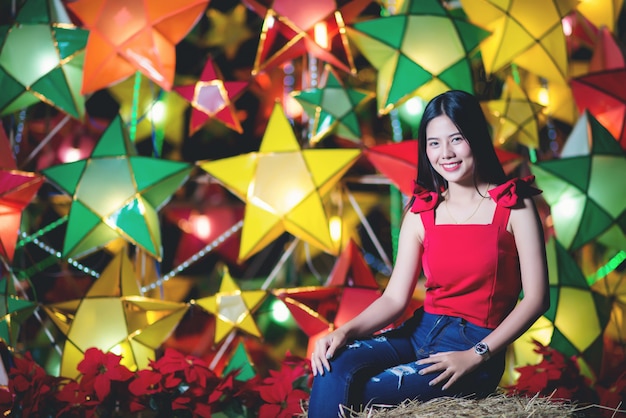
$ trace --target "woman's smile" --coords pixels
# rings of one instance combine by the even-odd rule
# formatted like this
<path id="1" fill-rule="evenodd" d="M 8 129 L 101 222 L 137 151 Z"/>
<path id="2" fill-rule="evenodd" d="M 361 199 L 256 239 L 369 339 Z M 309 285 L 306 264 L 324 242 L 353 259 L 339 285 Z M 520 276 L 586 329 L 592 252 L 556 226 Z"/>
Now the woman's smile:
<path id="1" fill-rule="evenodd" d="M 461 163 L 462 162 L 455 162 L 451 163 L 442 163 L 440 164 L 443 169 L 448 172 L 452 172 L 456 170 L 460 167 Z"/>

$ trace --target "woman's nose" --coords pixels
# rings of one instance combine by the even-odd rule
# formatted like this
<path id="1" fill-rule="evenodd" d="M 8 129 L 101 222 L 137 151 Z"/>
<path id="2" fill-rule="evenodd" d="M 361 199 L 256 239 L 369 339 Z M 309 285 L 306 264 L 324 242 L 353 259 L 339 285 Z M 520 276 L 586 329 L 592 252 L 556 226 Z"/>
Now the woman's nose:
<path id="1" fill-rule="evenodd" d="M 444 158 L 450 158 L 454 157 L 454 152 L 451 146 L 451 145 L 444 143 L 442 151 L 444 152 L 442 154 Z"/>

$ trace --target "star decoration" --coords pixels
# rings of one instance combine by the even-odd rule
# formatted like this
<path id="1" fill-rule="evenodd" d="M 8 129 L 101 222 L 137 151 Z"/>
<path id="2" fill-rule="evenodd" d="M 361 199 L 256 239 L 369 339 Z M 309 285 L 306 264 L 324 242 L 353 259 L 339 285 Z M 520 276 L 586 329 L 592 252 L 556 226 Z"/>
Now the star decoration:
<path id="1" fill-rule="evenodd" d="M 517 364 L 536 364 L 537 355 L 532 352 L 533 340 L 549 345 L 568 357 L 577 356 L 584 367 L 581 371 L 586 375 L 597 376 L 601 366 L 603 347 L 603 333 L 609 319 L 610 304 L 607 297 L 592 291 L 579 267 L 566 250 L 552 237 L 546 244 L 548 266 L 550 309 L 532 325 L 530 329 L 517 340 L 514 345 Z"/>
<path id="2" fill-rule="evenodd" d="M 221 47 L 229 60 L 232 60 L 243 43 L 254 36 L 254 33 L 247 24 L 247 12 L 246 7 L 242 4 L 238 4 L 227 12 L 223 13 L 216 9 L 210 8 L 206 12 L 210 25 L 208 32 L 200 43 L 206 47 Z"/>
<path id="3" fill-rule="evenodd" d="M 626 148 L 626 125 L 625 121 L 626 113 L 626 95 L 622 90 L 615 87 L 622 85 L 626 80 L 626 68 L 622 68 L 591 73 L 575 78 L 571 80 L 571 85 L 574 96 L 579 109 L 584 109 L 590 112 L 609 129 L 620 142 L 625 150 Z"/>
<path id="4" fill-rule="evenodd" d="M 0 339 L 13 348 L 18 342 L 19 332 L 21 324 L 35 311 L 38 305 L 37 303 L 20 296 L 17 291 L 15 283 L 17 279 L 12 274 L 5 272 L 0 279 Z"/>
<path id="5" fill-rule="evenodd" d="M 585 111 L 568 137 L 562 158 L 539 162 L 531 166 L 532 173 L 536 176 L 536 181 L 550 207 L 556 236 L 560 243 L 568 250 L 576 250 L 592 240 L 598 240 L 612 248 L 626 251 L 626 182 L 616 180 L 616 173 L 626 173 L 626 155 L 612 136 L 589 112 Z"/>
<path id="6" fill-rule="evenodd" d="M 160 228 L 157 212 L 186 180 L 193 167 L 186 163 L 141 156 L 137 156 L 135 148 L 130 142 L 120 117 L 117 116 L 102 135 L 89 158 L 55 166 L 43 170 L 44 175 L 72 197 L 63 250 L 63 257 L 78 257 L 97 250 L 109 242 L 121 238 L 139 246 L 160 261 L 162 251 Z"/>
<path id="7" fill-rule="evenodd" d="M 137 108 L 136 134 L 135 139 L 136 143 L 149 139 L 156 143 L 158 155 L 163 155 L 163 141 L 167 142 L 174 150 L 178 150 L 182 147 L 186 132 L 184 126 L 185 114 L 188 104 L 186 100 L 174 92 L 168 92 L 155 85 L 149 78 L 142 76 L 139 88 Z M 129 127 L 132 122 L 133 112 L 134 76 L 112 86 L 108 90 L 120 106 L 119 113 Z M 173 155 L 167 159 L 176 159 Z M 160 137 L 161 143 L 157 142 Z"/>
<path id="8" fill-rule="evenodd" d="M 362 243 L 360 233 L 363 228 L 362 222 L 362 218 L 367 218 L 371 212 L 387 203 L 381 200 L 380 194 L 372 191 L 350 191 L 350 197 L 344 192 L 345 188 L 342 188 L 340 193 L 331 196 L 328 200 L 326 208 L 330 215 L 330 225 L 334 223 L 341 228 L 337 228 L 338 236 L 333 235 L 334 245 L 334 253 L 340 254 L 349 244 L 352 239 L 358 244 Z M 293 254 L 293 262 L 298 267 L 304 266 L 312 260 L 319 256 L 326 256 L 325 252 L 319 248 L 305 242 L 298 246 Z M 372 231 L 368 228 L 364 228 L 368 235 Z"/>
<path id="9" fill-rule="evenodd" d="M 255 371 L 254 364 L 249 356 L 243 343 L 240 341 L 236 348 L 232 353 L 221 375 L 226 375 L 230 372 L 238 371 L 235 380 L 242 381 L 247 381 L 257 376 L 257 372 Z"/>
<path id="10" fill-rule="evenodd" d="M 91 93 L 116 83 L 139 71 L 167 91 L 171 90 L 175 75 L 176 55 L 175 47 L 190 31 L 205 11 L 210 0 L 182 0 L 162 2 L 113 0 L 79 0 L 68 3 L 67 7 L 71 10 L 89 31 L 81 90 L 83 94 Z"/>
<path id="11" fill-rule="evenodd" d="M 428 101 L 436 95 L 450 89 L 473 91 L 473 78 L 470 55 L 484 38 L 488 36 L 488 32 L 468 22 L 466 18 L 452 13 L 437 0 L 411 0 L 404 3 L 401 13 L 355 23 L 348 31 L 349 37 L 369 62 L 378 70 L 377 81 L 378 114 L 386 114 L 412 97 L 419 96 Z"/>
<path id="12" fill-rule="evenodd" d="M 566 32 L 566 43 L 568 50 L 568 54 L 570 57 L 578 50 L 583 47 L 592 49 L 598 35 L 598 28 L 577 10 L 575 10 L 562 19 L 565 34 Z"/>
<path id="13" fill-rule="evenodd" d="M 249 82 L 238 81 L 226 82 L 223 78 L 212 59 L 208 59 L 199 80 L 196 84 L 174 87 L 174 90 L 184 98 L 191 103 L 193 108 L 190 121 L 189 130 L 189 136 L 196 132 L 211 118 L 217 119 L 229 128 L 242 134 L 243 130 L 236 115 L 236 111 L 233 102 L 236 98 L 247 86 Z"/>
<path id="14" fill-rule="evenodd" d="M 355 242 L 351 240 L 336 262 L 329 276 L 325 286 L 314 286 L 286 289 L 277 289 L 273 290 L 274 295 L 283 300 L 301 329 L 309 336 L 309 347 L 307 353 L 311 352 L 317 339 L 329 331 L 344 324 L 357 315 L 381 295 L 381 290 L 364 258 Z"/>
<path id="15" fill-rule="evenodd" d="M 281 105 L 277 102 L 270 118 L 259 151 L 219 160 L 198 162 L 200 167 L 221 182 L 234 194 L 246 202 L 239 257 L 243 260 L 258 252 L 286 231 L 312 244 L 332 252 L 333 244 L 329 230 L 329 224 L 322 200 L 361 154 L 359 149 L 301 149 L 290 124 L 283 112 Z"/>
<path id="16" fill-rule="evenodd" d="M 613 69 L 626 68 L 626 57 L 614 34 L 609 31 L 606 27 L 598 29 L 597 37 L 592 46 L 593 53 L 589 62 L 589 66 L 588 70 L 590 73 L 600 71 Z"/>
<path id="17" fill-rule="evenodd" d="M 44 177 L 35 173 L 17 170 L 8 139 L 0 123 L 0 256 L 11 262 L 13 258 L 21 224 L 22 212 L 31 202 L 43 183 Z"/>
<path id="18" fill-rule="evenodd" d="M 574 10 L 578 2 L 577 0 L 552 0 L 539 3 L 525 0 L 515 0 L 504 2 L 493 0 L 461 0 L 461 4 L 471 21 L 491 31 L 492 35 L 481 43 L 480 48 L 485 70 L 490 75 L 514 63 L 531 72 L 550 80 L 565 82 L 568 77 L 568 66 L 567 47 L 561 19 Z M 539 6 L 542 13 L 537 13 Z"/>
<path id="19" fill-rule="evenodd" d="M 406 140 L 397 143 L 383 144 L 366 148 L 363 152 L 365 157 L 371 162 L 373 166 L 393 183 L 404 194 L 408 196 L 412 196 L 417 176 L 418 148 L 418 140 Z"/>
<path id="20" fill-rule="evenodd" d="M 598 0 L 590 2 L 584 1 L 579 2 L 576 7 L 577 11 L 579 12 L 598 28 L 605 27 L 612 32 L 615 30 L 624 2 L 623 0 Z"/>
<path id="21" fill-rule="evenodd" d="M 519 85 L 509 76 L 506 80 L 506 86 L 500 99 L 483 102 L 483 107 L 485 111 L 487 118 L 494 129 L 493 140 L 501 146 L 513 141 L 530 148 L 537 149 L 539 146 L 539 128 L 538 115 L 542 112 L 543 106 L 531 101 Z"/>
<path id="22" fill-rule="evenodd" d="M 42 306 L 50 318 L 67 337 L 63 351 L 60 372 L 62 376 L 74 378 L 78 373 L 75 366 L 84 358 L 84 353 L 88 348 L 95 347 L 105 352 L 112 352 L 123 355 L 122 363 L 132 370 L 145 369 L 151 360 L 155 360 L 155 352 L 176 327 L 189 308 L 188 304 L 143 297 L 137 284 L 136 274 L 126 253 L 122 251 L 116 254 L 83 298 Z"/>
<path id="23" fill-rule="evenodd" d="M 578 120 L 579 114 L 569 83 L 552 81 L 548 82 L 544 79 L 519 67 L 517 72 L 520 76 L 520 85 L 531 103 L 535 103 L 540 104 L 543 108 L 542 113 L 548 117 L 561 121 L 568 125 L 573 125 Z"/>
<path id="24" fill-rule="evenodd" d="M 320 0 L 312 2 L 295 2 L 291 0 L 271 0 L 267 1 L 243 0 L 246 5 L 264 19 L 258 48 L 252 72 L 253 75 L 308 53 L 318 59 L 346 72 L 356 73 L 352 54 L 346 32 L 347 25 L 357 18 L 361 13 L 373 0 L 351 0 L 338 7 L 336 0 Z"/>
<path id="25" fill-rule="evenodd" d="M 85 47 L 87 43 L 88 32 L 73 25 L 62 3 L 56 0 L 27 0 L 20 9 L 12 26 L 0 26 L 0 110 L 0 116 L 14 112 L 40 102 L 44 102 L 78 119 L 82 119 L 85 111 L 85 99 L 80 93 L 80 81 L 82 74 Z"/>
<path id="26" fill-rule="evenodd" d="M 310 132 L 311 136 L 310 141 L 315 143 L 332 132 L 347 139 L 358 142 L 361 136 L 361 131 L 356 112 L 358 108 L 374 97 L 374 93 L 356 89 L 346 89 L 330 66 L 327 66 L 323 77 L 323 87 L 294 92 L 291 95 L 301 104 L 304 110 L 313 121 L 313 126 Z"/>
<path id="27" fill-rule="evenodd" d="M 261 337 L 261 333 L 256 324 L 252 315 L 253 311 L 261 304 L 267 295 L 267 291 L 263 290 L 252 290 L 242 291 L 231 276 L 227 269 L 223 276 L 219 292 L 212 296 L 198 299 L 193 302 L 191 302 L 201 307 L 208 312 L 214 314 L 216 318 L 215 340 L 214 343 L 219 344 L 230 332 L 236 328 L 246 332 L 257 337 Z"/>

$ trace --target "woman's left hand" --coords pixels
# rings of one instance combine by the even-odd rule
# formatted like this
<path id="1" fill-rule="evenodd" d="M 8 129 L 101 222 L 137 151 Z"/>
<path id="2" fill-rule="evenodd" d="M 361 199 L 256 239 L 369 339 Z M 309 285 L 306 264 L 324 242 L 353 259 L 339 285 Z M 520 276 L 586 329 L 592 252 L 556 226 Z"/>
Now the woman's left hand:
<path id="1" fill-rule="evenodd" d="M 417 363 L 421 365 L 431 364 L 418 372 L 421 374 L 427 374 L 437 372 L 441 372 L 441 374 L 428 383 L 432 386 L 445 382 L 441 390 L 447 390 L 463 376 L 477 368 L 483 360 L 480 355 L 476 354 L 473 349 L 464 351 L 456 351 L 435 353 L 426 358 L 419 360 Z"/>

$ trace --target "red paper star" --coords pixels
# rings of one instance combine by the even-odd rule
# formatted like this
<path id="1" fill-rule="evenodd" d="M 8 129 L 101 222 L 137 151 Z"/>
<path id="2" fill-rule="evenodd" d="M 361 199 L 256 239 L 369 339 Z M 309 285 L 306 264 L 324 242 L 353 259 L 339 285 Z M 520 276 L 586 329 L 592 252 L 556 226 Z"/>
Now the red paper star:
<path id="1" fill-rule="evenodd" d="M 414 188 L 414 181 L 417 177 L 418 144 L 417 140 L 409 140 L 396 143 L 377 145 L 372 147 L 366 148 L 363 152 L 366 157 L 374 166 L 379 171 L 395 185 L 399 188 L 402 193 L 406 195 L 412 195 Z"/>
<path id="2" fill-rule="evenodd" d="M 193 108 L 189 128 L 189 134 L 191 135 L 196 132 L 211 118 L 216 118 L 228 127 L 240 133 L 244 132 L 236 116 L 236 110 L 233 104 L 234 99 L 247 87 L 248 82 L 239 81 L 229 82 L 223 81 L 223 77 L 215 66 L 212 59 L 208 59 L 199 80 L 195 84 L 176 87 L 173 89 L 184 98 L 190 102 Z"/>
<path id="3" fill-rule="evenodd" d="M 22 211 L 31 201 L 43 183 L 44 178 L 37 174 L 29 172 L 19 171 L 14 160 L 8 139 L 4 131 L 0 125 L 0 256 L 12 261 L 20 227 Z"/>
<path id="4" fill-rule="evenodd" d="M 344 324 L 357 315 L 382 294 L 371 270 L 365 261 L 358 246 L 352 239 L 335 264 L 328 278 L 327 286 L 321 287 L 308 287 L 289 289 L 274 289 L 274 294 L 284 301 L 299 326 L 309 337 L 308 353 L 311 352 L 317 339 L 334 328 Z"/>
<path id="5" fill-rule="evenodd" d="M 263 27 L 252 73 L 255 74 L 263 70 L 280 64 L 308 53 L 322 61 L 326 62 L 344 71 L 356 73 L 352 55 L 345 29 L 347 24 L 353 21 L 373 0 L 351 0 L 339 8 L 335 0 L 298 1 L 288 0 L 242 0 L 246 5 L 264 19 Z"/>
<path id="6" fill-rule="evenodd" d="M 80 0 L 66 3 L 68 7 L 90 32 L 86 50 L 83 80 L 81 93 L 85 94 L 102 89 L 118 82 L 139 71 L 167 90 L 171 90 L 174 78 L 176 56 L 175 45 L 181 41 L 195 25 L 207 7 L 209 0 L 178 0 L 174 1 L 124 0 Z"/>

